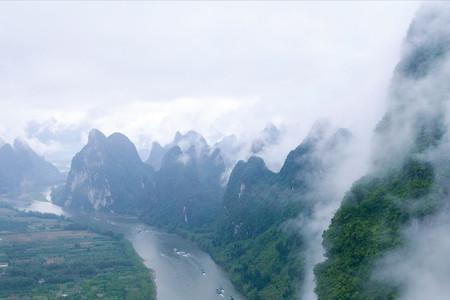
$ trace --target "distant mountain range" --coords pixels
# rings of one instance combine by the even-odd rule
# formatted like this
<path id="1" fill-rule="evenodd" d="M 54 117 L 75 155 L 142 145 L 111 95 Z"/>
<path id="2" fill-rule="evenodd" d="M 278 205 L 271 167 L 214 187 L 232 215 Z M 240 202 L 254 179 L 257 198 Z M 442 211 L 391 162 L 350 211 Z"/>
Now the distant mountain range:
<path id="1" fill-rule="evenodd" d="M 26 142 L 17 138 L 12 145 L 0 140 L 0 194 L 15 194 L 50 185 L 57 184 L 63 180 L 63 176 L 56 167 L 34 152 Z"/>

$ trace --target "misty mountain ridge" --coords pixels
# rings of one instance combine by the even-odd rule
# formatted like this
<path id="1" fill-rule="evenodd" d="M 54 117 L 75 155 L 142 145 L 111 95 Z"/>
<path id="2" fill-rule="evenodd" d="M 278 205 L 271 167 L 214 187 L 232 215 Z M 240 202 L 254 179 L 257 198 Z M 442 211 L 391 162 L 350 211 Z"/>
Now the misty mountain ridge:
<path id="1" fill-rule="evenodd" d="M 242 215 L 241 219 L 229 221 L 233 224 L 239 224 L 240 228 L 251 220 L 249 213 L 259 215 L 255 210 L 256 205 L 267 205 L 267 211 L 275 215 L 282 214 L 282 210 L 288 205 L 294 203 L 298 200 L 305 201 L 308 193 L 321 178 L 332 166 L 332 162 L 325 160 L 328 154 L 334 154 L 337 150 L 350 142 L 351 133 L 345 129 L 339 129 L 332 134 L 322 132 L 318 133 L 314 128 L 299 146 L 289 153 L 280 172 L 276 173 L 269 170 L 262 159 L 258 157 L 252 157 L 246 162 L 240 161 L 233 170 L 225 194 L 224 203 L 226 214 L 230 217 L 237 214 Z M 248 233 L 253 231 L 258 232 L 258 226 L 252 225 L 246 225 L 247 229 L 241 231 Z M 297 215 L 290 208 L 287 214 Z M 283 218 L 275 217 L 273 221 L 282 221 Z M 233 228 L 233 234 L 239 233 L 239 229 Z M 266 188 L 276 190 L 269 192 L 263 192 Z M 244 204 L 249 207 L 239 207 Z M 252 202 L 256 200 L 254 208 Z M 234 214 L 229 212 L 234 210 Z M 271 222 L 266 217 L 266 221 Z M 261 220 L 255 219 L 259 223 Z M 270 201 L 265 204 L 264 201 Z"/>
<path id="2" fill-rule="evenodd" d="M 13 194 L 51 185 L 60 183 L 64 178 L 57 168 L 33 151 L 33 150 L 23 139 L 15 139 L 12 146 L 2 140 L 0 142 L 0 194 Z"/>
<path id="3" fill-rule="evenodd" d="M 161 164 L 165 154 L 174 147 L 178 146 L 183 153 L 195 154 L 195 156 L 207 155 L 207 153 L 211 150 L 205 138 L 195 131 L 191 130 L 182 135 L 178 130 L 175 134 L 173 141 L 163 147 L 157 142 L 153 142 L 149 157 L 146 161 L 146 163 L 151 165 L 157 171 L 161 166 Z"/>
<path id="4" fill-rule="evenodd" d="M 155 171 L 159 169 L 165 152 L 169 149 L 175 146 L 179 146 L 181 150 L 185 153 L 191 148 L 190 152 L 195 151 L 197 156 L 206 155 L 215 151 L 219 150 L 226 167 L 228 174 L 239 159 L 247 159 L 253 155 L 263 155 L 267 149 L 278 145 L 284 133 L 284 131 L 270 122 L 265 125 L 264 129 L 248 141 L 241 140 L 234 134 L 224 136 L 213 144 L 208 144 L 207 140 L 199 133 L 193 130 L 189 130 L 184 134 L 178 131 L 171 142 L 163 146 L 158 141 L 153 141 L 149 156 L 145 162 L 154 167 Z"/>
<path id="5" fill-rule="evenodd" d="M 253 154 L 257 154 L 263 151 L 267 147 L 269 147 L 278 144 L 282 134 L 281 130 L 272 123 L 267 123 L 260 135 L 260 137 L 257 137 L 251 144 L 251 153 Z"/>

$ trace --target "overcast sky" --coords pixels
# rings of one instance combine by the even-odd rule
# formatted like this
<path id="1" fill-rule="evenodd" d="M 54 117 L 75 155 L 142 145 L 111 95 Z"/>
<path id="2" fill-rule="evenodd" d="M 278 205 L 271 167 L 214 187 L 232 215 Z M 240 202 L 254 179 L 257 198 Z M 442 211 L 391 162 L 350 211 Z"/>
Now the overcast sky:
<path id="1" fill-rule="evenodd" d="M 79 138 L 94 126 L 108 133 L 119 131 L 125 133 L 141 148 L 146 149 L 152 140 L 169 141 L 176 130 L 196 129 L 212 142 L 224 134 L 236 133 L 244 139 L 254 136 L 269 122 L 287 127 L 288 139 L 284 151 L 299 142 L 317 118 L 328 118 L 337 126 L 348 127 L 360 136 L 368 135 L 382 114 L 386 88 L 401 50 L 401 42 L 420 2 L 327 2 L 319 3 L 297 2 L 106 2 L 50 2 L 0 2 L 0 137 L 8 141 L 17 136 L 27 137 L 40 152 L 50 158 L 61 152 L 72 154 L 78 150 Z"/>

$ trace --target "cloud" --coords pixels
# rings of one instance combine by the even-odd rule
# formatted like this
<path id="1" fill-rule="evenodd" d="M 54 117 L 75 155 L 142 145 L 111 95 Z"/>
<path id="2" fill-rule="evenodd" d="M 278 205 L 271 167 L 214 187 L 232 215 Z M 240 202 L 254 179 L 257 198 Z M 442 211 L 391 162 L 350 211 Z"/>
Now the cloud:
<path id="1" fill-rule="evenodd" d="M 417 220 L 404 230 L 403 235 L 405 241 L 404 246 L 389 253 L 379 262 L 377 272 L 374 276 L 378 279 L 397 284 L 400 288 L 400 300 L 420 300 L 428 298 L 435 300 L 443 300 L 447 299 L 450 292 L 450 288 L 448 284 L 450 277 L 450 270 L 448 262 L 448 254 L 450 250 L 450 240 L 447 235 L 450 229 L 450 221 L 448 211 L 444 214 L 440 214 L 426 223 L 419 224 Z"/>
<path id="2" fill-rule="evenodd" d="M 318 298 L 314 291 L 315 287 L 314 267 L 325 259 L 322 243 L 322 234 L 328 227 L 332 218 L 338 209 L 345 194 L 350 188 L 353 182 L 366 173 L 369 167 L 369 159 L 367 150 L 360 147 L 368 147 L 365 140 L 359 140 L 349 132 L 339 128 L 338 131 L 329 124 L 325 123 L 325 125 L 320 126 L 318 131 L 328 137 L 323 144 L 322 141 L 312 155 L 317 161 L 321 161 L 323 169 L 319 176 L 310 176 L 312 189 L 307 195 L 302 195 L 302 200 L 307 202 L 310 208 L 300 213 L 296 218 L 298 229 L 304 241 L 303 257 L 304 265 L 304 274 L 299 291 L 298 299 L 307 300 L 314 300 Z"/>
<path id="3" fill-rule="evenodd" d="M 329 118 L 340 126 L 352 128 L 355 133 L 363 135 L 370 131 L 383 110 L 383 92 L 391 73 L 391 68 L 398 55 L 401 38 L 418 4 L 414 2 L 388 3 L 359 3 L 253 2 L 75 2 L 57 3 L 53 2 L 23 3 L 3 2 L 0 6 L 0 135 L 8 139 L 23 134 L 29 121 L 46 122 L 53 118 L 65 126 L 97 126 L 106 132 L 123 131 L 141 148 L 150 148 L 151 139 L 170 140 L 176 130 L 197 130 L 213 142 L 223 135 L 233 133 L 244 139 L 253 139 L 268 122 L 286 126 L 287 137 L 280 144 L 280 160 L 301 141 L 317 118 Z"/>

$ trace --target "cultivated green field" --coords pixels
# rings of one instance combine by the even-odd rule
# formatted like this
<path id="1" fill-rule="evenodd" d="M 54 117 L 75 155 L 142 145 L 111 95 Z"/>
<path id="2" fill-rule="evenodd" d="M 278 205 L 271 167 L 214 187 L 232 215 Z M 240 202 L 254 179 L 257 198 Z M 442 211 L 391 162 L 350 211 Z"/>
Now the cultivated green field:
<path id="1" fill-rule="evenodd" d="M 0 205 L 0 299 L 134 299 L 155 299 L 155 288 L 150 271 L 145 267 L 130 245 L 119 236 L 109 233 L 98 233 L 71 222 L 61 217 L 32 213 L 26 213 L 15 210 L 5 205 Z"/>

